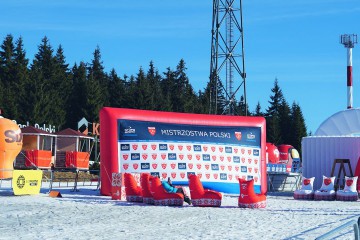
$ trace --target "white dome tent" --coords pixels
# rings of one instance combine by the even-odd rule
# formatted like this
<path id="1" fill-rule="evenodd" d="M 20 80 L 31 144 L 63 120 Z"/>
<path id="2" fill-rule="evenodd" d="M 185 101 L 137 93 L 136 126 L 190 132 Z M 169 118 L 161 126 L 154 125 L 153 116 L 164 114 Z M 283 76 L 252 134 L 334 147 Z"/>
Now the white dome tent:
<path id="1" fill-rule="evenodd" d="M 314 136 L 360 136 L 360 109 L 359 108 L 355 109 L 349 109 L 336 113 L 323 122 L 317 130 Z"/>
<path id="2" fill-rule="evenodd" d="M 323 122 L 317 130 L 314 136 L 306 137 L 302 139 L 302 153 L 303 175 L 305 177 L 315 177 L 314 188 L 317 189 L 321 187 L 323 175 L 330 176 L 334 160 L 337 159 L 349 159 L 352 169 L 353 174 L 355 173 L 355 169 L 360 155 L 360 108 L 354 108 L 341 111 L 333 115 Z M 334 170 L 334 175 L 337 176 L 339 169 L 338 167 Z M 346 165 L 345 171 L 349 176 L 349 171 Z"/>

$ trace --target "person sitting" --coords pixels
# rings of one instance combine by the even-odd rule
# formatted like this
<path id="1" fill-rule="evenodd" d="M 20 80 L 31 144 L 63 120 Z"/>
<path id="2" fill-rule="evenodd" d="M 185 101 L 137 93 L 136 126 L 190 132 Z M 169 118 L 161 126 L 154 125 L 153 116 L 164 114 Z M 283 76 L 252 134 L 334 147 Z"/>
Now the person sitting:
<path id="1" fill-rule="evenodd" d="M 165 180 L 161 181 L 162 185 L 166 192 L 171 193 L 179 193 L 183 195 L 184 197 L 184 201 L 190 205 L 191 205 L 191 200 L 185 193 L 183 189 L 184 188 L 178 187 L 173 186 L 169 176 L 167 181 Z"/>

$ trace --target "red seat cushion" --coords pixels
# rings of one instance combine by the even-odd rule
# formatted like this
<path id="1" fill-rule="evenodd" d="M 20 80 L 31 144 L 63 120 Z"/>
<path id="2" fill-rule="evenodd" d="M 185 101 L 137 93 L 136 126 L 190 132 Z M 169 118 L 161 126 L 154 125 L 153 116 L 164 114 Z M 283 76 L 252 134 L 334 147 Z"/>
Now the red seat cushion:
<path id="1" fill-rule="evenodd" d="M 201 182 L 197 176 L 193 174 L 188 175 L 189 181 L 189 187 L 193 206 L 211 207 L 211 206 L 215 207 L 219 207 L 221 204 L 222 196 L 219 192 L 211 190 L 204 190 L 203 186 Z"/>
<path id="2" fill-rule="evenodd" d="M 178 193 L 170 193 L 166 192 L 161 183 L 160 179 L 157 177 L 152 177 L 154 178 L 150 178 L 150 189 L 154 199 L 154 204 L 156 205 L 177 206 L 182 206 L 184 201 L 184 198 L 182 194 Z"/>
<path id="3" fill-rule="evenodd" d="M 142 191 L 141 187 L 138 186 L 136 181 L 132 174 L 128 173 L 124 173 L 124 180 L 126 197 L 127 201 L 136 202 L 143 202 L 142 195 Z"/>
<path id="4" fill-rule="evenodd" d="M 150 175 L 152 174 L 146 173 L 142 173 L 140 178 L 140 182 L 142 190 L 143 202 L 149 204 L 154 204 L 154 199 L 152 194 L 150 190 L 150 178 L 152 178 L 154 177 Z"/>

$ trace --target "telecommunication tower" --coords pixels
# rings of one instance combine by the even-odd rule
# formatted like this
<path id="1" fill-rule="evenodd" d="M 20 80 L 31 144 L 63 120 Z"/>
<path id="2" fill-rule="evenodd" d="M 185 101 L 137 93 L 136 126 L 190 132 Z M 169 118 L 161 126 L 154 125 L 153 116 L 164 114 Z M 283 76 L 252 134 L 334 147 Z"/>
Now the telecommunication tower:
<path id="1" fill-rule="evenodd" d="M 220 114 L 237 115 L 236 106 L 239 101 L 241 89 L 243 89 L 243 104 L 247 107 L 246 88 L 246 79 L 244 55 L 243 23 L 242 16 L 242 0 L 213 0 L 212 32 L 211 51 L 210 78 L 210 114 Z M 226 99 L 220 99 L 221 92 Z M 245 115 L 247 115 L 246 108 L 245 108 Z"/>
<path id="2" fill-rule="evenodd" d="M 340 36 L 340 43 L 344 45 L 345 48 L 347 48 L 347 99 L 347 108 L 350 109 L 353 107 L 353 91 L 352 72 L 352 47 L 353 49 L 356 43 L 357 45 L 357 35 L 355 34 L 344 34 Z"/>

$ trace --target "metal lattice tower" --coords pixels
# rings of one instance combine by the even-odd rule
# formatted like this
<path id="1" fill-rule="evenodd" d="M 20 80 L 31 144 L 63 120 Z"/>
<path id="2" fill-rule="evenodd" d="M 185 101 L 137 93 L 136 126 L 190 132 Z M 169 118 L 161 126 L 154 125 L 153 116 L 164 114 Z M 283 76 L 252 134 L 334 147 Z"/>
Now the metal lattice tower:
<path id="1" fill-rule="evenodd" d="M 245 78 L 246 79 L 245 69 L 244 52 L 243 27 L 242 20 L 242 0 L 213 0 L 212 36 L 211 51 L 210 82 L 210 114 L 220 114 L 237 115 L 236 106 L 239 101 L 241 87 L 243 87 L 243 104 L 247 107 Z M 225 99 L 221 99 L 221 92 L 225 97 Z M 246 108 L 245 108 L 245 115 L 247 115 Z"/>

